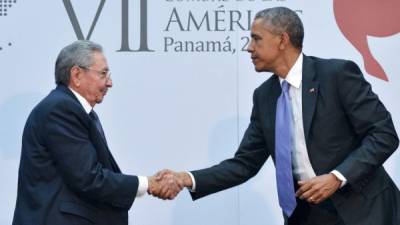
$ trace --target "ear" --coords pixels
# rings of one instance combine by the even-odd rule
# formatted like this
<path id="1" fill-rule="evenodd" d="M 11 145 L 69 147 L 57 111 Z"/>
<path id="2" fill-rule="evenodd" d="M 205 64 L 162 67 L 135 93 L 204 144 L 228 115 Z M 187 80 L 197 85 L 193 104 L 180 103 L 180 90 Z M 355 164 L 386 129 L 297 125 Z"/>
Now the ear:
<path id="1" fill-rule="evenodd" d="M 287 32 L 283 32 L 281 35 L 281 42 L 279 46 L 280 49 L 283 50 L 289 46 L 290 44 L 291 46 L 290 38 Z"/>
<path id="2" fill-rule="evenodd" d="M 82 71 L 82 69 L 77 66 L 73 66 L 70 71 L 70 85 L 72 85 L 74 87 L 79 87 L 81 83 Z"/>

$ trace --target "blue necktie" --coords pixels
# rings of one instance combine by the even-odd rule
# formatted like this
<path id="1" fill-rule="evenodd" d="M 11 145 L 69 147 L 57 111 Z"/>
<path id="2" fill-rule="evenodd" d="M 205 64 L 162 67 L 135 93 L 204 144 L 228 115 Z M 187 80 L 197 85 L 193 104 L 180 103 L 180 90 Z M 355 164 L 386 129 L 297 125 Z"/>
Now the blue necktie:
<path id="1" fill-rule="evenodd" d="M 292 170 L 292 161 L 291 157 L 292 147 L 292 142 L 291 138 L 292 134 L 292 117 L 291 106 L 289 96 L 289 88 L 290 86 L 285 79 L 282 83 L 282 92 L 277 101 L 276 117 L 275 138 L 275 156 L 277 187 L 278 191 L 279 203 L 282 209 L 286 216 L 290 217 L 296 207 L 296 202 L 293 179 Z"/>

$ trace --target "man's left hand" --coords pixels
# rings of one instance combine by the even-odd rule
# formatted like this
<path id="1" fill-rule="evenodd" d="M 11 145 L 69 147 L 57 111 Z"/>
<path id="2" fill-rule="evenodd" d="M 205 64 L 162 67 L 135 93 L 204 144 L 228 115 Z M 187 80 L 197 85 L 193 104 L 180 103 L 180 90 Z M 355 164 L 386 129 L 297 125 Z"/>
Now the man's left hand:
<path id="1" fill-rule="evenodd" d="M 300 187 L 296 193 L 296 196 L 308 202 L 313 204 L 317 204 L 323 201 L 328 198 L 340 188 L 341 182 L 334 174 L 330 173 L 330 174 L 321 175 L 305 181 L 299 181 L 298 184 Z"/>

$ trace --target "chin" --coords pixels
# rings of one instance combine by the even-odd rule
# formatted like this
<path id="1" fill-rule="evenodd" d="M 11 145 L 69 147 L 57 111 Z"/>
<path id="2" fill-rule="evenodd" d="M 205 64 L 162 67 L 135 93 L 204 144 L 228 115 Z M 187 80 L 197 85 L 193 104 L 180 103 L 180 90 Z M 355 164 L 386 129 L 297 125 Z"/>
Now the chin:
<path id="1" fill-rule="evenodd" d="M 265 72 L 266 71 L 265 68 L 255 66 L 255 71 L 258 72 Z"/>
<path id="2" fill-rule="evenodd" d="M 269 69 L 264 67 L 259 67 L 255 66 L 255 71 L 258 72 L 273 72 Z"/>
<path id="3" fill-rule="evenodd" d="M 263 72 L 264 70 L 264 68 L 259 64 L 254 64 L 254 68 L 256 72 Z"/>
<path id="4" fill-rule="evenodd" d="M 263 71 L 259 68 L 255 67 L 255 71 L 257 72 L 261 72 Z"/>
<path id="5" fill-rule="evenodd" d="M 103 100 L 103 98 L 98 98 L 96 102 L 98 104 L 102 102 Z"/>

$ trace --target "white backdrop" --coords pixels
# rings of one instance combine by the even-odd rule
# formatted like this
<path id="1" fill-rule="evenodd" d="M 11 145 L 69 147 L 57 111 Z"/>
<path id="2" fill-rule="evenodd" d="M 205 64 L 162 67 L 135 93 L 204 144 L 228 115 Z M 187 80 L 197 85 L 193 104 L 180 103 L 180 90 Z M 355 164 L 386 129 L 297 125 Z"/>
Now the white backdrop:
<path id="1" fill-rule="evenodd" d="M 100 2 L 104 3 L 89 40 L 103 44 L 112 72 L 113 86 L 102 104 L 95 107 L 104 126 L 110 148 L 123 171 L 128 174 L 151 175 L 160 169 L 189 170 L 210 166 L 234 154 L 248 124 L 252 103 L 252 91 L 271 75 L 255 72 L 248 53 L 242 50 L 249 37 L 249 23 L 256 12 L 264 8 L 276 6 L 286 6 L 298 12 L 305 26 L 304 52 L 308 55 L 314 55 L 327 58 L 343 58 L 355 60 L 361 68 L 365 68 L 362 56 L 339 30 L 334 14 L 332 1 L 251 0 L 122 0 L 118 1 L 92 0 L 53 1 L 4 0 L 0 4 L 0 62 L 2 86 L 0 93 L 0 189 L 0 224 L 11 224 L 15 203 L 22 130 L 30 110 L 54 87 L 54 62 L 61 48 L 77 39 L 77 34 L 73 27 L 65 6 L 71 2 L 83 35 L 86 39 Z M 163 201 L 147 196 L 136 200 L 130 212 L 130 224 L 141 225 L 221 225 L 225 224 L 240 225 L 282 224 L 281 213 L 277 202 L 274 169 L 269 159 L 257 176 L 241 186 L 192 202 L 187 191 L 183 191 L 174 201 Z M 400 126 L 398 95 L 400 87 L 398 57 L 400 50 L 400 33 L 382 37 L 369 36 L 367 40 L 372 53 L 384 69 L 390 81 L 385 81 L 365 72 L 366 77 L 391 113 L 398 131 Z M 394 172 L 400 170 L 400 155 L 397 151 L 384 165 L 399 187 L 400 175 Z M 151 51 L 138 51 L 140 39 Z M 178 43 L 193 42 L 194 49 L 186 49 Z M 222 47 L 207 50 L 206 46 L 212 42 Z M 365 6 L 359 5 L 353 8 L 355 12 Z M 148 31 L 140 31 L 140 25 Z M 122 8 L 127 9 L 124 17 Z M 128 1 L 129 7 L 122 7 Z M 124 32 L 123 24 L 128 24 Z"/>

